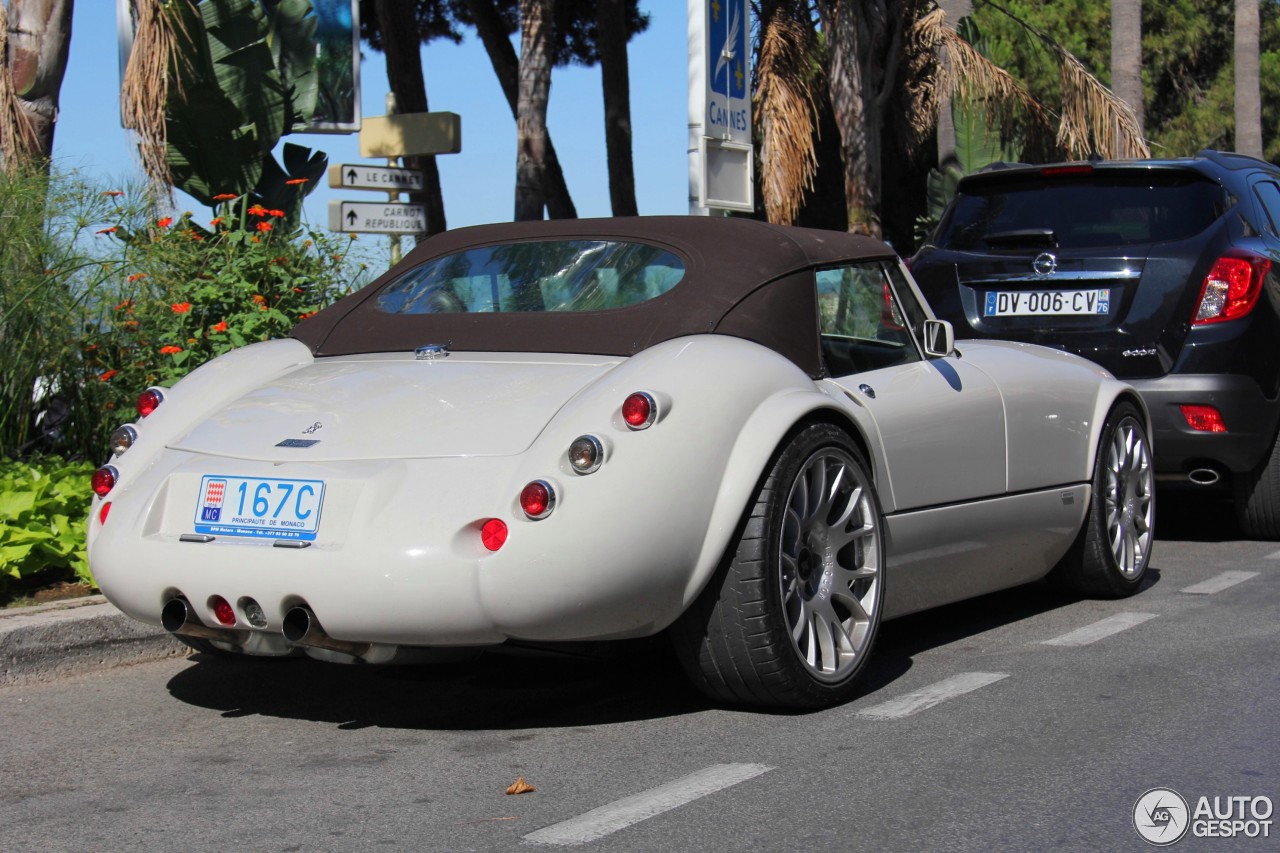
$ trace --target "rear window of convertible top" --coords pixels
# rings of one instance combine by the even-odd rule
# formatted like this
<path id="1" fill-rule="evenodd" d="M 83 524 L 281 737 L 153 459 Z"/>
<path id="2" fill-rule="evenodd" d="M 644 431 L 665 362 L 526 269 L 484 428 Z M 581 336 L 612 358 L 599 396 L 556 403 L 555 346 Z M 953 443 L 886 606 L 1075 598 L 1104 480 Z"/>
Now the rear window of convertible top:
<path id="1" fill-rule="evenodd" d="M 636 305 L 666 293 L 680 281 L 685 271 L 683 261 L 667 250 L 641 243 L 593 240 L 562 240 L 522 242 L 474 248 L 421 263 L 386 285 L 377 298 L 377 309 L 389 314 L 423 314 L 471 312 L 574 312 L 608 310 Z"/>

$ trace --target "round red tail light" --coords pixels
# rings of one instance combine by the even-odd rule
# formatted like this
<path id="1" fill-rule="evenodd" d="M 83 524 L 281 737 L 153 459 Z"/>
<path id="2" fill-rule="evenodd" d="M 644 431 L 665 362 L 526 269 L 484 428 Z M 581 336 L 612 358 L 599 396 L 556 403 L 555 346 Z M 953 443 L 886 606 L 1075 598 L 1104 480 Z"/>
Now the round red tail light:
<path id="1" fill-rule="evenodd" d="M 485 521 L 481 528 L 481 537 L 483 545 L 487 550 L 496 552 L 505 544 L 508 534 L 507 525 L 502 520 L 494 518 Z"/>
<path id="2" fill-rule="evenodd" d="M 231 604 L 224 598 L 220 596 L 213 596 L 208 603 L 213 611 L 215 617 L 220 624 L 230 627 L 236 625 L 236 614 Z"/>
<path id="3" fill-rule="evenodd" d="M 525 486 L 520 495 L 520 504 L 522 509 L 529 518 L 535 520 L 547 517 L 555 507 L 555 493 L 550 484 L 543 480 L 535 480 Z"/>
<path id="4" fill-rule="evenodd" d="M 113 465 L 106 465 L 95 470 L 91 476 L 91 488 L 98 497 L 105 497 L 114 487 L 118 480 L 118 471 Z"/>
<path id="5" fill-rule="evenodd" d="M 631 394 L 625 399 L 622 405 L 622 416 L 628 427 L 634 430 L 644 429 L 651 425 L 656 418 L 657 408 L 654 398 L 647 392 L 639 391 Z"/>
<path id="6" fill-rule="evenodd" d="M 162 389 L 155 387 L 147 388 L 137 399 L 136 404 L 136 409 L 141 417 L 147 417 L 164 401 L 164 395 Z"/>

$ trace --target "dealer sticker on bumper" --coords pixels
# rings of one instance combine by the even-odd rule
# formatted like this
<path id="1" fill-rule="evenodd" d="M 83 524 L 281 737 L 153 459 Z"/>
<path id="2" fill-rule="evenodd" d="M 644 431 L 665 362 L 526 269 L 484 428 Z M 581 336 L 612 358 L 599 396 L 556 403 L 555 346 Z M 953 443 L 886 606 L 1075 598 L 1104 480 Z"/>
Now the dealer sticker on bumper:
<path id="1" fill-rule="evenodd" d="M 325 481 L 204 475 L 201 481 L 194 518 L 195 532 L 203 534 L 301 540 L 314 540 L 317 534 L 325 487 Z"/>

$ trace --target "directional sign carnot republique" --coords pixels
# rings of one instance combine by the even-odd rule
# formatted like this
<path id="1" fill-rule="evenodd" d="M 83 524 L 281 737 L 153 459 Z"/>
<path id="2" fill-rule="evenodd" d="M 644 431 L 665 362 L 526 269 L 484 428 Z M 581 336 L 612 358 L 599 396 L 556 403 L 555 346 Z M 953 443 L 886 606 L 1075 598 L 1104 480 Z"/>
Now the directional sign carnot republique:
<path id="1" fill-rule="evenodd" d="M 329 202 L 329 228 L 333 231 L 358 233 L 409 234 L 426 232 L 426 218 L 425 205 L 394 201 L 366 202 L 340 201 L 334 200 Z"/>

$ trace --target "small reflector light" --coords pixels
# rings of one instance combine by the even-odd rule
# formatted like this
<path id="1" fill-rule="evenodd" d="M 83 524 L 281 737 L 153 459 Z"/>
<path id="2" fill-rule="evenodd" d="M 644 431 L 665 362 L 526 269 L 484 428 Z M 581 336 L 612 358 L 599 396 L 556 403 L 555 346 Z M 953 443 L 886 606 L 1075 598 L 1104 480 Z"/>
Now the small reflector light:
<path id="1" fill-rule="evenodd" d="M 603 460 L 603 448 L 601 443 L 594 435 L 582 435 L 571 444 L 567 454 L 570 464 L 578 474 L 589 474 L 599 469 Z"/>
<path id="2" fill-rule="evenodd" d="M 1195 431 L 1217 433 L 1224 433 L 1228 431 L 1221 414 L 1215 407 L 1203 405 L 1181 405 L 1181 411 L 1188 425 Z"/>
<path id="3" fill-rule="evenodd" d="M 104 502 L 99 511 L 99 520 L 101 524 L 105 524 L 112 505 L 111 502 Z"/>
<path id="4" fill-rule="evenodd" d="M 236 617 L 234 609 L 226 599 L 220 596 L 212 596 L 209 602 L 210 607 L 213 612 L 215 617 L 220 624 L 230 627 L 236 625 Z"/>
<path id="5" fill-rule="evenodd" d="M 136 408 L 140 416 L 145 417 L 149 416 L 164 400 L 163 390 L 157 387 L 152 387 L 145 390 L 137 399 Z"/>
<path id="6" fill-rule="evenodd" d="M 484 522 L 481 528 L 481 537 L 483 545 L 487 550 L 496 552 L 505 544 L 508 534 L 507 525 L 502 520 L 494 518 Z"/>
<path id="7" fill-rule="evenodd" d="M 522 509 L 529 518 L 535 520 L 547 517 L 555 507 L 555 494 L 550 484 L 543 480 L 535 480 L 526 485 L 520 495 L 520 504 Z"/>
<path id="8" fill-rule="evenodd" d="M 137 431 L 132 425 L 124 425 L 117 428 L 112 434 L 110 438 L 110 449 L 114 456 L 120 456 L 128 450 L 137 438 Z"/>
<path id="9" fill-rule="evenodd" d="M 114 466 L 106 465 L 95 470 L 91 476 L 91 487 L 96 496 L 103 497 L 111 491 L 118 480 L 118 471 Z"/>
<path id="10" fill-rule="evenodd" d="M 646 392 L 640 391 L 631 394 L 625 399 L 622 408 L 622 416 L 628 427 L 634 430 L 640 430 L 648 427 L 656 420 L 657 408 L 654 398 Z"/>

